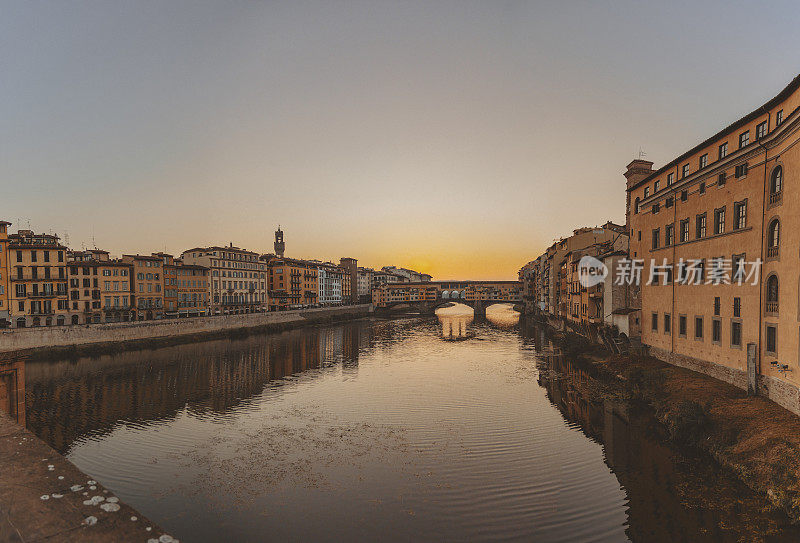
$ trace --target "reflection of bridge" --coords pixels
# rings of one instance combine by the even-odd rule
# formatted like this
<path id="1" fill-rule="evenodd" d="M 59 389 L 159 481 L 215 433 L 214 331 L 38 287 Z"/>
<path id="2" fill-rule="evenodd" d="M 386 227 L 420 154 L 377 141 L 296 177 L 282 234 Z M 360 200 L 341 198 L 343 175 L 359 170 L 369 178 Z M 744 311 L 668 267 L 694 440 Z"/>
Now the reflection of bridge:
<path id="1" fill-rule="evenodd" d="M 485 317 L 486 307 L 498 303 L 506 303 L 517 304 L 521 303 L 521 290 L 519 281 L 439 281 L 433 282 L 384 284 L 373 290 L 373 303 L 377 309 L 387 309 L 399 306 L 407 306 L 423 313 L 429 313 L 447 303 L 459 303 L 472 307 L 476 318 Z"/>

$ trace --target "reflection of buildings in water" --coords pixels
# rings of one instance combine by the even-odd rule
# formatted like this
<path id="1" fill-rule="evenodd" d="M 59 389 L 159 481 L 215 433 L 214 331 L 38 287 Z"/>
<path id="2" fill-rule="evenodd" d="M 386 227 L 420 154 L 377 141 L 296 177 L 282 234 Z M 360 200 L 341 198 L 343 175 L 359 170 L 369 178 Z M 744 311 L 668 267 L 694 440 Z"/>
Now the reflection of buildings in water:
<path id="1" fill-rule="evenodd" d="M 0 411 L 7 413 L 12 419 L 21 425 L 25 425 L 25 363 L 23 359 L 13 359 L 11 360 L 0 360 Z"/>
<path id="2" fill-rule="evenodd" d="M 174 416 L 185 407 L 194 412 L 209 411 L 224 415 L 235 405 L 261 393 L 269 381 L 320 367 L 326 358 L 321 355 L 326 349 L 322 345 L 327 337 L 334 337 L 330 360 L 344 360 L 342 343 L 371 335 L 367 321 L 322 328 L 295 329 L 278 334 L 253 336 L 239 340 L 221 340 L 70 361 L 28 363 L 22 383 L 27 379 L 26 392 L 18 395 L 23 408 L 27 405 L 27 427 L 61 453 L 66 453 L 74 442 L 87 434 L 111 431 L 119 422 L 148 422 Z M 358 353 L 357 344 L 346 349 Z M 355 334 L 347 330 L 353 327 L 360 329 Z"/>
<path id="3" fill-rule="evenodd" d="M 540 377 L 540 382 L 546 389 L 550 400 L 568 421 L 577 423 L 586 435 L 602 443 L 605 461 L 613 471 L 628 497 L 628 535 L 632 541 L 696 541 L 698 534 L 708 534 L 704 541 L 737 541 L 733 534 L 747 533 L 769 523 L 768 519 L 745 519 L 739 515 L 742 510 L 761 510 L 761 499 L 749 493 L 746 497 L 735 480 L 723 477 L 721 470 L 708 460 L 694 457 L 686 458 L 652 430 L 660 427 L 651 413 L 632 410 L 626 405 L 614 400 L 589 401 L 576 388 L 591 378 L 585 371 L 579 370 L 559 356 L 547 357 L 550 367 L 560 373 L 560 378 Z M 698 507 L 688 507 L 683 504 L 698 504 Z"/>

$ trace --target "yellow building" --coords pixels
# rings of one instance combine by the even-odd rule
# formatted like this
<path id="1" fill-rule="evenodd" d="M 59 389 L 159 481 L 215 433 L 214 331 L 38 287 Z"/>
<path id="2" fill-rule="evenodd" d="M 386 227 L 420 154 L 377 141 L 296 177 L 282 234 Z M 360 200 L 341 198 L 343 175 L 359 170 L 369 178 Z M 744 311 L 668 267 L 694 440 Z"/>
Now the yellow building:
<path id="1" fill-rule="evenodd" d="M 11 322 L 12 327 L 49 326 L 67 324 L 69 315 L 67 287 L 66 258 L 67 248 L 60 243 L 57 235 L 35 234 L 29 230 L 21 230 L 16 234 L 8 235 L 6 268 L 9 273 L 8 303 L 10 304 Z"/>
<path id="2" fill-rule="evenodd" d="M 266 255 L 261 259 L 267 262 L 269 270 L 269 291 L 270 311 L 282 310 L 313 306 L 319 303 L 319 281 L 318 262 L 287 258 L 280 258 L 273 255 Z"/>
<path id="3" fill-rule="evenodd" d="M 798 393 L 800 382 L 800 287 L 797 248 L 800 244 L 800 229 L 793 226 L 800 216 L 800 197 L 793 190 L 800 167 L 800 132 L 800 76 L 770 101 L 654 171 L 651 162 L 635 159 L 627 167 L 627 208 L 631 258 L 643 260 L 642 281 L 642 341 L 650 347 L 652 353 L 668 361 L 695 369 L 767 395 L 794 412 L 800 412 Z"/>
<path id="4" fill-rule="evenodd" d="M 267 311 L 267 263 L 262 261 L 257 253 L 236 247 L 231 244 L 226 247 L 215 246 L 202 248 L 195 248 L 184 251 L 181 255 L 181 262 L 185 265 L 200 266 L 209 269 L 209 313 L 214 315 L 223 314 L 239 314 Z"/>
<path id="5" fill-rule="evenodd" d="M 70 251 L 68 260 L 70 309 L 71 313 L 70 324 L 81 324 L 115 322 L 125 322 L 136 319 L 131 304 L 131 276 L 133 268 L 132 264 L 110 259 L 108 252 L 99 250 Z"/>
<path id="6" fill-rule="evenodd" d="M 132 285 L 131 298 L 132 313 L 137 320 L 147 320 L 160 319 L 164 318 L 163 273 L 163 260 L 156 256 L 138 255 L 123 255 L 122 262 L 132 265 L 131 281 Z"/>

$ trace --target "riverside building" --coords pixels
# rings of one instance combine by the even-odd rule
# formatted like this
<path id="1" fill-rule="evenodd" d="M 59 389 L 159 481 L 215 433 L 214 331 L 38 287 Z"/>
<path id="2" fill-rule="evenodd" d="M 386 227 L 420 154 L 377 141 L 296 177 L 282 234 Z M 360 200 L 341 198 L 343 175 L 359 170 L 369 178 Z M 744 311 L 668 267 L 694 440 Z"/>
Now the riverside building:
<path id="1" fill-rule="evenodd" d="M 110 259 L 108 251 L 96 250 L 70 251 L 68 255 L 70 324 L 84 324 L 108 322 L 127 322 L 136 319 L 131 303 L 131 280 L 133 264 Z"/>
<path id="2" fill-rule="evenodd" d="M 16 328 L 61 325 L 67 324 L 69 317 L 67 286 L 66 257 L 67 248 L 59 242 L 59 236 L 48 234 L 35 234 L 30 230 L 19 230 L 17 234 L 8 235 L 6 254 L 6 272 L 9 276 L 8 302 L 10 310 L 11 325 Z"/>
<path id="3" fill-rule="evenodd" d="M 181 260 L 185 265 L 200 266 L 209 269 L 210 296 L 209 314 L 240 314 L 266 311 L 268 306 L 267 279 L 267 263 L 261 259 L 258 253 L 239 248 L 232 245 L 226 247 L 216 246 L 190 249 L 182 253 Z"/>
<path id="4" fill-rule="evenodd" d="M 700 371 L 768 396 L 796 413 L 800 412 L 798 389 L 800 382 L 800 268 L 798 264 L 800 201 L 798 186 L 800 167 L 800 109 L 800 76 L 768 102 L 654 171 L 650 161 L 635 160 L 627 166 L 627 219 L 630 230 L 630 258 L 643 260 L 641 300 L 642 306 L 642 340 L 653 354 L 672 363 Z"/>

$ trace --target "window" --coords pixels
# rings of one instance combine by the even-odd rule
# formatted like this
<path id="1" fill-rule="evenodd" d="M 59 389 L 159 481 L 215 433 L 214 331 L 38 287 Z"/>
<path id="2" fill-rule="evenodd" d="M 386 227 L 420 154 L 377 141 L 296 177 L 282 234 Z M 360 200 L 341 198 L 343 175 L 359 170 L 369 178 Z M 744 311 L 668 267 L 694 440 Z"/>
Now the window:
<path id="1" fill-rule="evenodd" d="M 720 187 L 725 185 L 726 181 L 726 175 L 724 172 L 719 174 L 717 183 Z"/>
<path id="2" fill-rule="evenodd" d="M 667 176 L 667 186 L 671 186 L 673 184 L 674 180 L 674 173 L 669 173 Z"/>
<path id="3" fill-rule="evenodd" d="M 741 284 L 744 279 L 745 270 L 744 269 L 745 255 L 743 254 L 732 255 L 732 264 L 731 269 L 733 273 L 733 278 L 734 282 Z M 736 308 L 736 305 L 738 298 L 734 298 L 734 305 Z"/>
<path id="4" fill-rule="evenodd" d="M 659 203 L 655 203 L 652 207 L 652 212 L 653 214 L 657 214 L 660 210 L 660 205 Z"/>
<path id="5" fill-rule="evenodd" d="M 660 244 L 660 229 L 658 228 L 652 230 L 652 249 L 654 250 L 659 248 Z"/>
<path id="6" fill-rule="evenodd" d="M 687 333 L 687 319 L 686 315 L 680 315 L 679 318 L 679 335 L 683 337 L 686 337 Z"/>
<path id="7" fill-rule="evenodd" d="M 731 321 L 731 347 L 741 347 L 742 343 L 742 323 L 737 321 Z"/>
<path id="8" fill-rule="evenodd" d="M 634 214 L 638 214 L 639 210 L 640 199 L 638 196 L 635 200 L 634 207 Z M 215 270 L 215 274 L 216 276 L 216 272 Z"/>
<path id="9" fill-rule="evenodd" d="M 671 315 L 665 312 L 664 317 L 664 332 L 668 334 L 671 333 Z"/>
<path id="10" fill-rule="evenodd" d="M 725 208 L 715 209 L 714 216 L 714 234 L 721 234 L 725 232 Z"/>
<path id="11" fill-rule="evenodd" d="M 701 156 L 699 160 L 699 168 L 702 169 L 708 166 L 708 154 L 706 153 Z"/>
<path id="12" fill-rule="evenodd" d="M 735 178 L 739 178 L 744 177 L 747 175 L 748 171 L 748 163 L 746 162 L 741 164 L 740 164 L 735 167 Z"/>
<path id="13" fill-rule="evenodd" d="M 748 145 L 749 143 L 749 131 L 747 131 L 740 134 L 739 139 L 739 147 L 742 148 Z"/>
<path id="14" fill-rule="evenodd" d="M 696 216 L 696 238 L 698 239 L 706 237 L 706 214 L 704 213 Z"/>
<path id="15" fill-rule="evenodd" d="M 767 291 L 766 296 L 766 301 L 767 305 L 766 310 L 767 313 L 778 313 L 779 285 L 777 276 L 773 274 L 767 280 L 766 287 Z"/>
<path id="16" fill-rule="evenodd" d="M 658 314 L 656 313 L 652 313 L 651 322 L 651 328 L 654 332 L 658 331 Z"/>
<path id="17" fill-rule="evenodd" d="M 726 142 L 719 146 L 719 150 L 718 159 L 722 159 L 726 157 L 728 153 L 728 143 Z"/>
<path id="18" fill-rule="evenodd" d="M 714 302 L 714 315 L 716 316 L 720 316 L 721 306 L 721 302 L 720 297 L 715 297 Z"/>
<path id="19" fill-rule="evenodd" d="M 766 327 L 766 353 L 773 356 L 777 356 L 777 326 L 768 324 Z"/>
<path id="20" fill-rule="evenodd" d="M 689 241 L 689 219 L 685 219 L 680 221 L 680 241 L 685 242 Z"/>
<path id="21" fill-rule="evenodd" d="M 674 197 L 670 196 L 665 201 L 665 207 L 668 208 L 672 207 L 674 203 Z"/>
<path id="22" fill-rule="evenodd" d="M 688 176 L 689 174 L 689 164 L 685 164 L 682 168 L 682 178 L 684 178 Z"/>
<path id="23" fill-rule="evenodd" d="M 769 203 L 774 204 L 780 202 L 782 198 L 782 166 L 779 166 L 774 169 L 770 178 L 769 193 Z"/>
<path id="24" fill-rule="evenodd" d="M 776 122 L 776 126 L 778 126 L 782 124 L 783 120 L 783 110 L 779 110 L 776 114 L 776 118 L 775 116 Z"/>
<path id="25" fill-rule="evenodd" d="M 741 299 L 738 297 L 734 297 L 733 302 L 733 315 L 738 318 L 741 317 Z"/>
<path id="26" fill-rule="evenodd" d="M 649 187 L 645 187 L 644 192 L 644 197 L 645 199 L 649 197 Z"/>
<path id="27" fill-rule="evenodd" d="M 660 187 L 660 181 L 658 180 L 654 182 L 654 193 L 658 192 Z"/>
<path id="28" fill-rule="evenodd" d="M 766 136 L 767 132 L 767 122 L 765 121 L 761 123 L 760 123 L 756 126 L 756 130 L 755 139 L 759 140 Z"/>
<path id="29" fill-rule="evenodd" d="M 705 182 L 701 182 L 699 186 L 699 193 L 701 194 L 705 194 L 706 190 L 706 186 Z"/>
<path id="30" fill-rule="evenodd" d="M 738 230 L 742 229 L 746 227 L 747 209 L 747 201 L 734 202 L 734 230 Z"/>
<path id="31" fill-rule="evenodd" d="M 703 340 L 703 317 L 695 317 L 695 323 L 694 338 L 698 340 Z"/>
<path id="32" fill-rule="evenodd" d="M 712 342 L 716 344 L 721 344 L 721 320 L 717 318 L 712 320 Z"/>
<path id="33" fill-rule="evenodd" d="M 767 257 L 777 257 L 780 243 L 780 221 L 776 218 L 769 223 L 768 232 Z"/>
<path id="34" fill-rule="evenodd" d="M 681 201 L 687 201 L 688 197 L 688 192 L 687 190 L 683 190 L 681 193 Z"/>
<path id="35" fill-rule="evenodd" d="M 665 226 L 665 246 L 669 246 L 673 245 L 674 241 L 674 224 L 669 224 Z"/>

